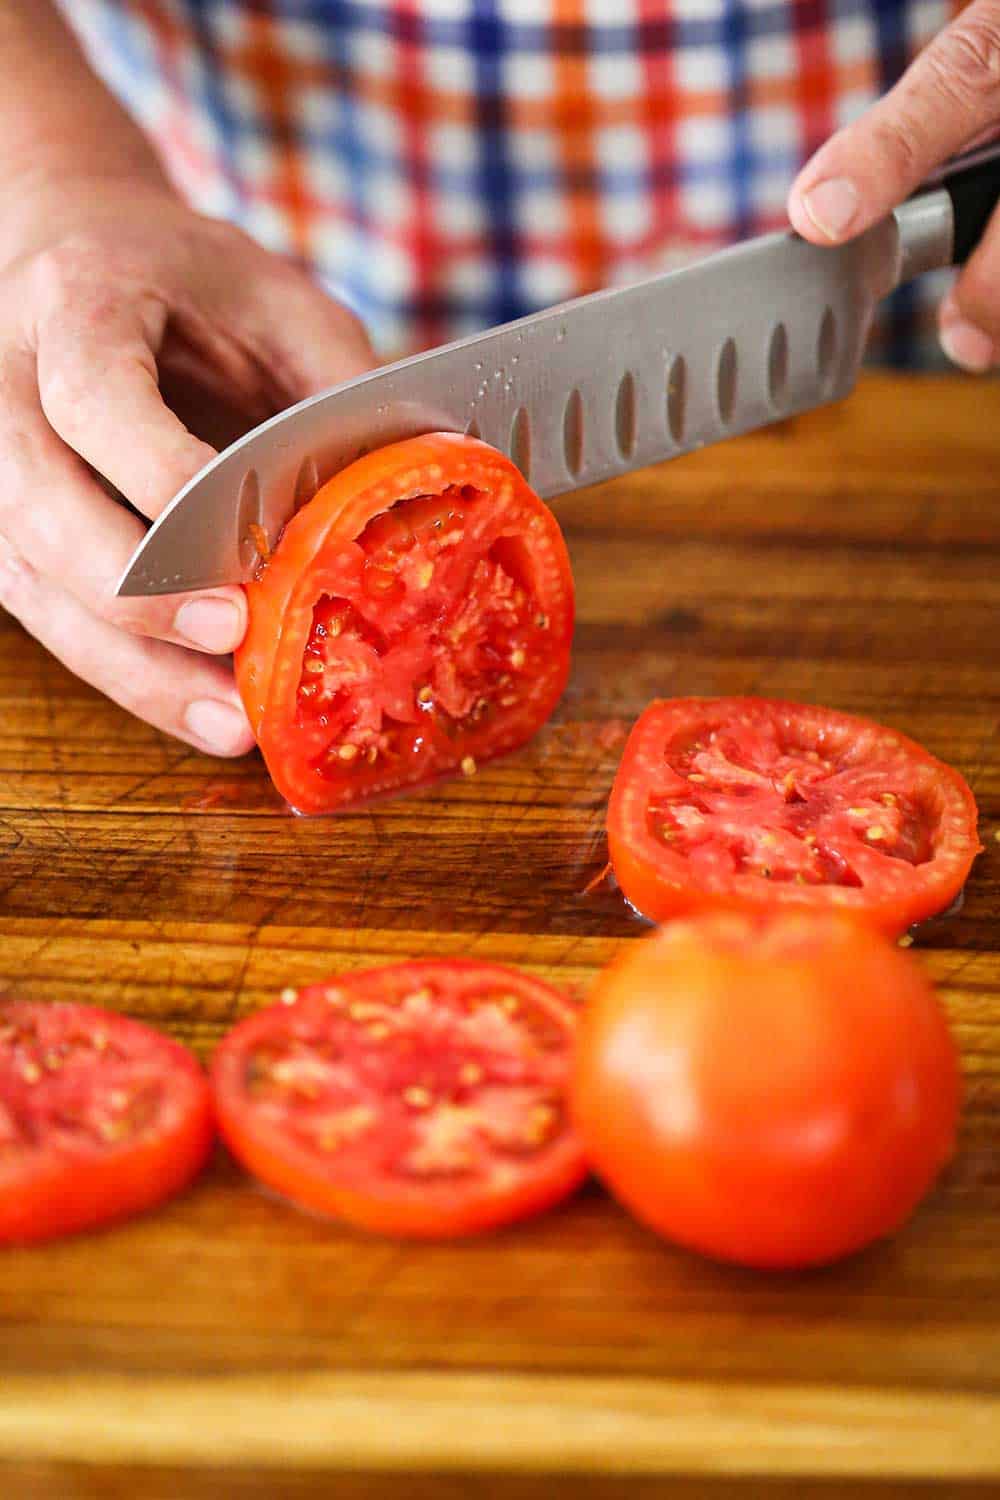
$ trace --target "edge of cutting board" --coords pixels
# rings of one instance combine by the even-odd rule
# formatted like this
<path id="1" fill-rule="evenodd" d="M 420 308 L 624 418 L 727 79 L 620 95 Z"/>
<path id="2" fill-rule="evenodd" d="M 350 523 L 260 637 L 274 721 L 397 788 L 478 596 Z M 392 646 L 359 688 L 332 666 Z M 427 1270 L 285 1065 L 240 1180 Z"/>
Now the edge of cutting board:
<path id="1" fill-rule="evenodd" d="M 261 1376 L 123 1378 L 16 1377 L 4 1379 L 0 1407 L 0 1459 L 194 1465 L 282 1465 L 349 1470 L 363 1466 L 412 1472 L 453 1470 L 507 1472 L 830 1475 L 977 1478 L 1000 1477 L 1000 1396 L 800 1385 L 403 1372 L 389 1375 L 343 1371 Z"/>

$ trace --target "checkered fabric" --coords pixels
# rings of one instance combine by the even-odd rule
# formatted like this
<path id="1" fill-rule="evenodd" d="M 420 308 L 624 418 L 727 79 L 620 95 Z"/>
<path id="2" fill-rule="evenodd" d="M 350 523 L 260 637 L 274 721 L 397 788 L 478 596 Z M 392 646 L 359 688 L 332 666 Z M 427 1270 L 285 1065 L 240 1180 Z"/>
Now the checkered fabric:
<path id="1" fill-rule="evenodd" d="M 175 180 L 199 209 L 234 219 L 265 245 L 299 258 L 360 313 L 384 351 L 425 347 L 606 284 L 624 282 L 782 224 L 785 195 L 797 168 L 833 130 L 866 108 L 959 7 L 959 0 L 61 0 L 95 64 L 156 143 Z M 882 328 L 882 356 L 895 364 L 926 363 L 933 347 L 929 287 L 899 294 Z"/>

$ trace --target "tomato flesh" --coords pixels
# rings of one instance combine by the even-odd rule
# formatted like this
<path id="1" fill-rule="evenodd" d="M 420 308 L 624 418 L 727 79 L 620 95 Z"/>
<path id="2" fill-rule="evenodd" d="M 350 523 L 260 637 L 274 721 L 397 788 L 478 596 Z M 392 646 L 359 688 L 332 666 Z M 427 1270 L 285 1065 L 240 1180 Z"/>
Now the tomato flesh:
<path id="1" fill-rule="evenodd" d="M 212 1145 L 213 1126 L 208 1082 L 194 1058 L 183 1046 L 135 1021 L 85 1006 L 10 1001 L 0 1005 L 0 1243 L 29 1243 L 120 1220 L 154 1205 L 183 1188 L 202 1166 Z"/>
<path id="2" fill-rule="evenodd" d="M 960 1091 L 955 1048 L 929 982 L 914 958 L 858 920 L 836 911 L 775 909 L 770 912 L 706 912 L 673 921 L 653 938 L 634 943 L 598 980 L 583 1012 L 571 1096 L 574 1116 L 596 1173 L 638 1218 L 673 1241 L 721 1259 L 769 1269 L 824 1264 L 895 1231 L 908 1218 L 954 1150 Z"/>
<path id="3" fill-rule="evenodd" d="M 548 622 L 517 575 L 516 560 L 504 546 L 503 523 L 485 495 L 467 486 L 436 498 L 422 497 L 400 503 L 393 511 L 370 522 L 357 540 L 365 558 L 351 598 L 325 595 L 314 605 L 312 625 L 304 651 L 297 707 L 299 721 L 329 730 L 329 742 L 315 763 L 318 774 L 339 783 L 350 768 L 405 762 L 421 754 L 453 759 L 456 739 L 476 734 L 488 718 L 516 706 L 529 683 L 545 672 Z M 439 587 L 429 592 L 436 573 Z"/>
<path id="4" fill-rule="evenodd" d="M 653 703 L 635 725 L 616 780 L 608 816 L 612 861 L 625 894 L 640 911 L 658 921 L 678 911 L 736 900 L 758 904 L 830 904 L 851 908 L 893 933 L 946 907 L 961 888 L 978 848 L 975 801 L 963 778 L 902 735 L 859 718 L 815 707 L 746 698 Z"/>
<path id="5" fill-rule="evenodd" d="M 247 586 L 251 628 L 236 658 L 237 679 L 272 778 L 293 808 L 318 813 L 461 771 L 472 775 L 480 763 L 524 743 L 551 713 L 566 683 L 573 614 L 572 586 L 565 549 L 554 518 L 507 460 L 474 440 L 439 433 L 393 446 L 342 471 L 290 522 L 259 580 Z"/>
<path id="6" fill-rule="evenodd" d="M 425 1236 L 450 1236 L 498 1226 L 550 1205 L 577 1185 L 586 1171 L 578 1141 L 568 1124 L 564 1097 L 575 1017 L 572 1007 L 548 986 L 498 966 L 453 960 L 412 963 L 348 975 L 306 989 L 241 1023 L 221 1044 L 212 1069 L 221 1131 L 234 1154 L 261 1180 L 303 1205 L 381 1232 Z"/>

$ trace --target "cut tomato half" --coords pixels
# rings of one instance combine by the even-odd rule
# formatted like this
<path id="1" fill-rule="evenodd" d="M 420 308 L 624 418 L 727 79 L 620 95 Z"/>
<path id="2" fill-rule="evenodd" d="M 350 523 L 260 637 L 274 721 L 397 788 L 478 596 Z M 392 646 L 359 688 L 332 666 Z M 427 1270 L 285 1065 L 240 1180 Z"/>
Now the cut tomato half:
<path id="1" fill-rule="evenodd" d="M 451 1237 L 498 1226 L 538 1212 L 574 1190 L 586 1173 L 581 1148 L 566 1116 L 565 1091 L 577 1013 L 559 993 L 535 979 L 490 963 L 448 960 L 415 962 L 344 975 L 306 989 L 240 1023 L 219 1045 L 212 1070 L 220 1130 L 233 1153 L 259 1180 L 301 1205 L 375 1231 L 406 1236 Z"/>
<path id="2" fill-rule="evenodd" d="M 434 433 L 387 447 L 354 463 L 331 480 L 289 523 L 257 580 L 248 584 L 249 628 L 236 657 L 237 683 L 273 781 L 288 803 L 301 812 L 322 812 L 464 771 L 526 742 L 550 715 L 566 686 L 573 621 L 573 589 L 567 554 L 556 520 L 508 460 L 476 439 Z"/>
<path id="3" fill-rule="evenodd" d="M 212 1145 L 213 1126 L 209 1083 L 195 1058 L 184 1046 L 132 1019 L 81 1005 L 8 1001 L 0 1005 L 0 1243 L 30 1243 L 118 1221 L 150 1208 L 183 1188 L 203 1166 Z"/>
<path id="4" fill-rule="evenodd" d="M 850 909 L 892 935 L 948 907 L 962 888 L 979 846 L 975 800 L 963 777 L 902 734 L 869 721 L 820 707 L 745 698 L 655 701 L 643 713 L 631 733 L 613 788 L 608 815 L 609 850 L 616 876 L 627 899 L 643 914 L 659 922 L 677 913 L 720 904 L 835 906 Z"/>

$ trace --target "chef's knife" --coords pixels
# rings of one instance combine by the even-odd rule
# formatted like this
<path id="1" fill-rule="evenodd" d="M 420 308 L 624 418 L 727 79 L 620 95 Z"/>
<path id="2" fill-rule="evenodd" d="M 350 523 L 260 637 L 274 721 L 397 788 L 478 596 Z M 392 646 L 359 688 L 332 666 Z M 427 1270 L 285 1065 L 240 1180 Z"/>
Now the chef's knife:
<path id="1" fill-rule="evenodd" d="M 1000 195 L 1000 153 L 970 158 L 847 246 L 820 249 L 788 232 L 754 239 L 693 265 L 624 288 L 602 291 L 376 370 L 298 404 L 256 428 L 209 463 L 168 505 L 135 552 L 117 589 L 118 595 L 156 595 L 247 581 L 259 562 L 257 539 L 276 540 L 284 524 L 325 479 L 364 452 L 431 429 L 471 432 L 509 455 L 545 498 L 728 438 L 842 397 L 854 386 L 876 304 L 894 288 L 932 269 L 963 263 L 980 238 Z"/>

